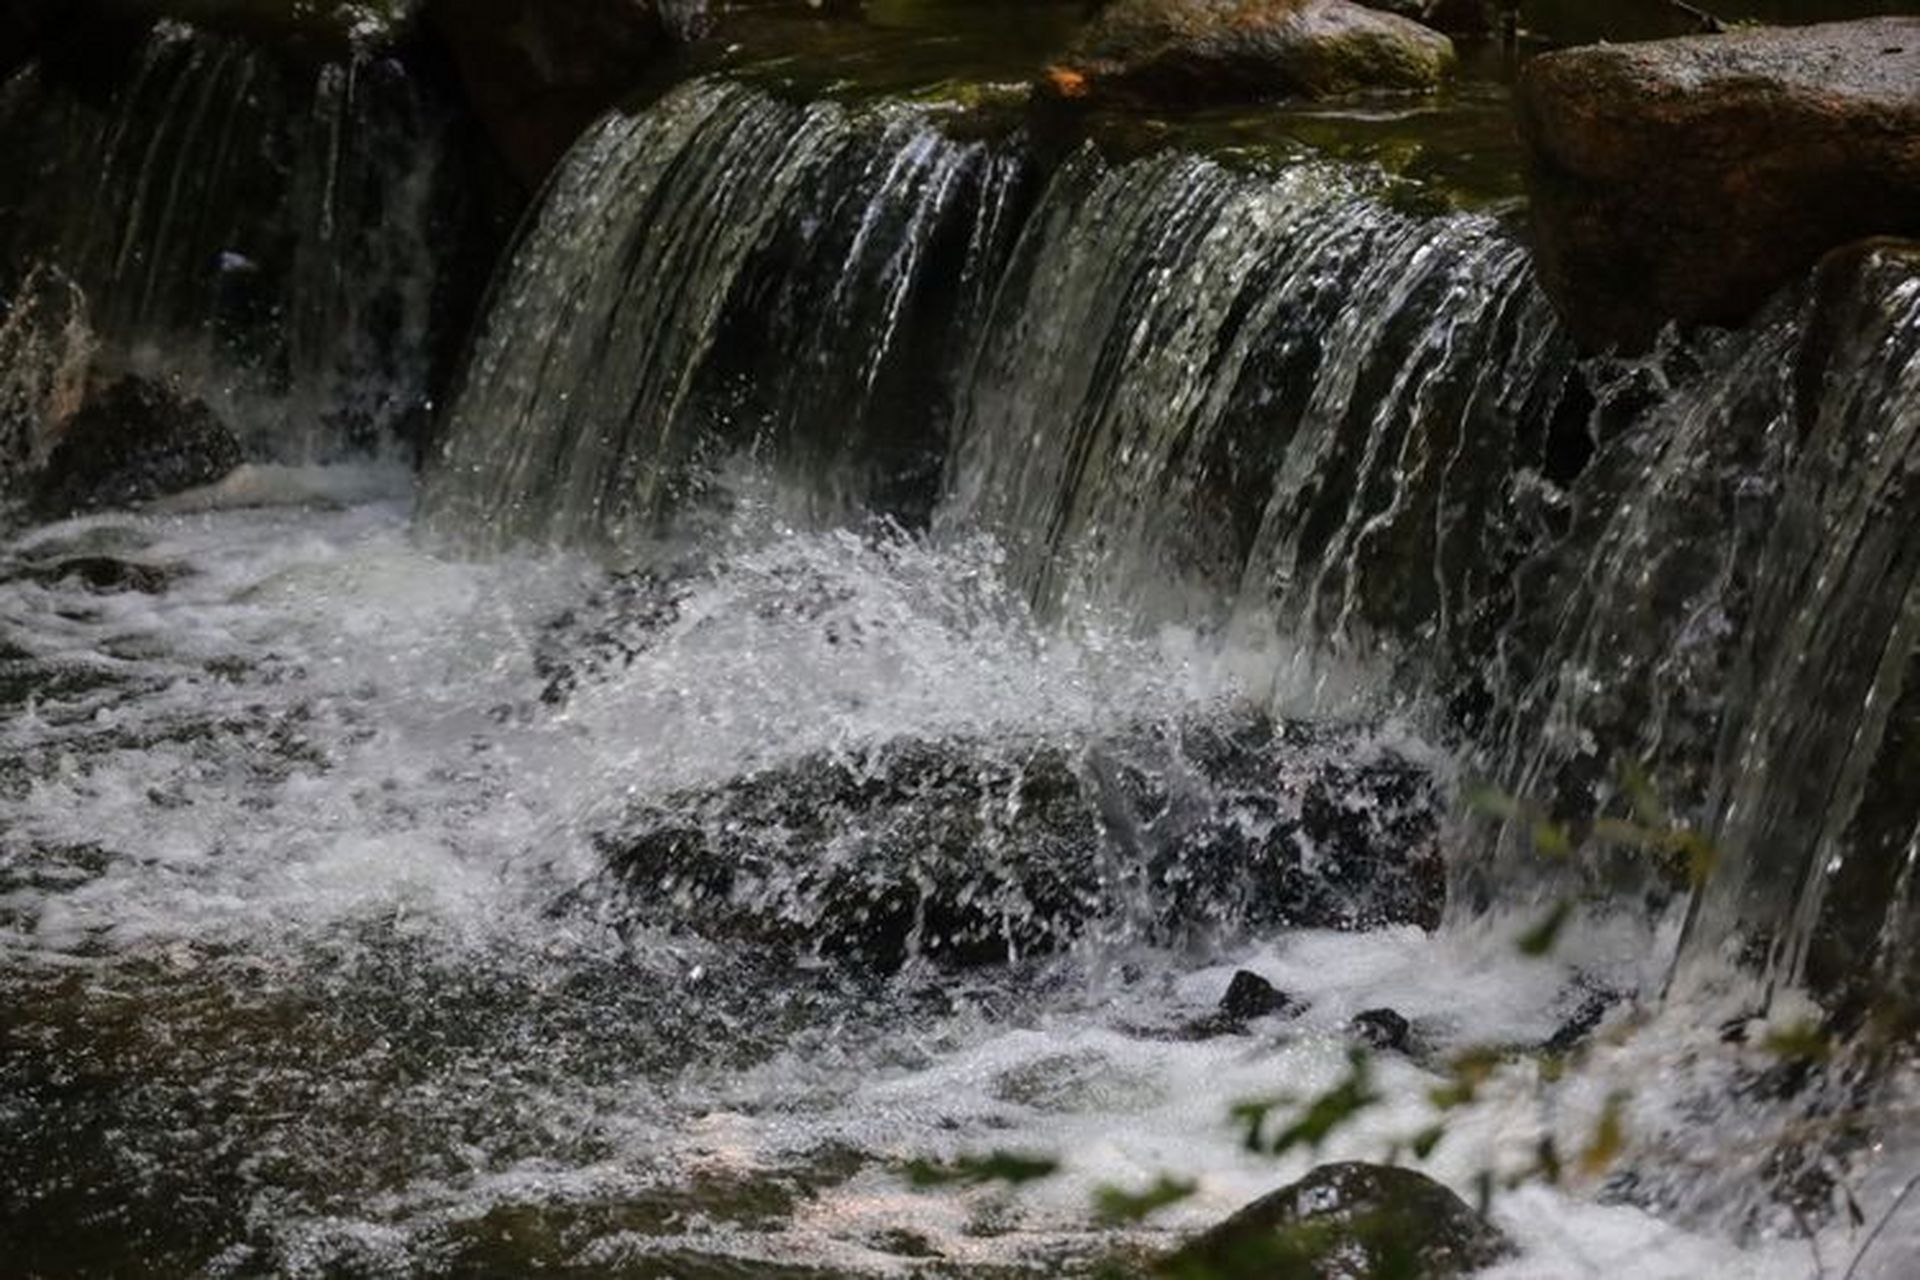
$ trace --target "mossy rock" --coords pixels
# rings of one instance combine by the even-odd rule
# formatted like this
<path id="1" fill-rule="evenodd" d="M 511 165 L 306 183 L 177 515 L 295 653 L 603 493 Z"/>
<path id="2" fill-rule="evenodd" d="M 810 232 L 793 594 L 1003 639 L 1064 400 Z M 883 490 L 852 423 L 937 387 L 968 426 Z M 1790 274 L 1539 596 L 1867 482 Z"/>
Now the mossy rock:
<path id="1" fill-rule="evenodd" d="M 1194 105 L 1283 98 L 1322 98 L 1369 90 L 1424 91 L 1436 87 L 1455 63 L 1454 49 L 1447 37 L 1419 23 L 1344 0 L 1114 0 L 1043 79 L 1043 90 L 1060 97 L 1131 100 L 1160 105 Z"/>
<path id="2" fill-rule="evenodd" d="M 1426 1280 L 1453 1280 L 1495 1263 L 1515 1251 L 1503 1235 L 1459 1197 L 1427 1176 L 1405 1168 L 1351 1162 L 1322 1165 L 1304 1178 L 1249 1205 L 1155 1265 L 1155 1274 L 1180 1280 Z"/>

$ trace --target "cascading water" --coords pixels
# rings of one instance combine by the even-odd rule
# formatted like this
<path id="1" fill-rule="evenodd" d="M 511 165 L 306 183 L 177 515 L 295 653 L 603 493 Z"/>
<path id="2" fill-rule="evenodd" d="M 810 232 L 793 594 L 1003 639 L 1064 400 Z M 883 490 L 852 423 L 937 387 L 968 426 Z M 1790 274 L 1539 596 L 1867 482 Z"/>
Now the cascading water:
<path id="1" fill-rule="evenodd" d="M 1048 159 L 943 107 L 796 102 L 707 79 L 602 121 L 572 151 L 496 281 L 416 515 L 405 473 L 370 463 L 331 468 L 322 508 L 105 514 L 21 534 L 0 558 L 0 990 L 21 1016 L 0 1029 L 0 1190 L 50 1233 L 0 1221 L 0 1252 L 39 1272 L 147 1264 L 216 1274 L 571 1270 L 623 1274 L 1080 1274 L 1208 1223 L 1303 1167 L 1239 1150 L 1229 1105 L 1284 1090 L 1307 1099 L 1345 1078 L 1354 1014 L 1390 1005 L 1412 1020 L 1407 1048 L 1374 1059 L 1378 1102 L 1313 1156 L 1377 1159 L 1426 1134 L 1425 1167 L 1456 1186 L 1527 1175 L 1625 1116 L 1628 1154 L 1601 1196 L 1529 1182 L 1494 1205 L 1523 1252 L 1493 1276 L 1804 1274 L 1805 1247 L 1857 1248 L 1845 1220 L 1777 1208 L 1781 1143 L 1812 1123 L 1759 1046 L 1719 1046 L 1713 952 L 1743 932 L 1780 942 L 1778 1006 L 1795 1014 L 1834 963 L 1910 976 L 1913 820 L 1901 791 L 1912 580 L 1901 533 L 1920 316 L 1897 254 L 1831 277 L 1810 309 L 1641 367 L 1578 366 L 1514 239 L 1495 218 L 1405 212 L 1383 179 L 1311 163 L 1258 175 L 1183 156 Z M 1543 957 L 1515 948 L 1541 881 L 1460 843 L 1490 917 L 1438 928 L 1440 809 L 1457 768 L 1406 723 L 1446 728 L 1513 794 L 1603 812 L 1615 755 L 1675 776 L 1675 806 L 1715 816 L 1723 863 L 1687 925 L 1626 910 L 1577 918 Z M 1062 1173 L 1030 1187 L 911 1192 L 903 1165 L 1006 1148 L 1061 1156 Z M 1899 1158 L 1809 1143 L 1867 1215 L 1899 1205 Z M 1089 1192 L 1192 1177 L 1196 1194 L 1139 1228 L 1096 1228 Z M 1221 1018 L 1219 992 L 1245 966 L 1305 1006 L 1269 1020 Z M 1472 1108 L 1435 1111 L 1451 1052 L 1499 1048 Z M 23 396 L 46 398 L 63 312 L 41 305 Z M 1884 1150 L 1911 1151 L 1893 1070 L 1878 1079 Z M 1716 1180 L 1689 1163 L 1710 1127 L 1746 1144 Z M 1857 1273 L 1897 1277 L 1913 1243 L 1899 1224 Z M 1871 920 L 1835 908 L 1863 882 L 1888 905 Z M 1657 1010 L 1677 949 L 1702 961 Z M 1324 681 L 1326 652 L 1355 658 L 1343 689 Z M 1559 1078 L 1547 1067 L 1574 1041 L 1588 1060 Z"/>
<path id="2" fill-rule="evenodd" d="M 501 545 L 520 538 L 628 540 L 660 526 L 699 475 L 731 451 L 757 449 L 812 467 L 830 490 L 911 514 L 937 484 L 947 353 L 962 340 L 1019 215 L 1022 163 L 989 143 L 952 141 L 921 113 L 899 106 L 852 112 L 829 103 L 795 107 L 727 82 L 695 82 L 639 116 L 611 116 L 577 147 L 503 281 L 473 356 L 423 508 L 427 522 Z"/>
<path id="3" fill-rule="evenodd" d="M 392 57 L 369 51 L 316 62 L 261 49 L 246 41 L 163 22 L 131 52 L 125 78 L 105 92 L 87 79 L 112 73 L 59 58 L 28 64 L 0 88 L 0 147 L 9 157 L 9 180 L 0 190 L 0 293 L 11 294 L 35 266 L 63 271 L 87 297 L 104 367 L 169 377 L 244 427 L 252 454 L 276 461 L 320 461 L 417 433 L 430 404 L 447 301 L 445 242 L 462 236 L 464 199 L 453 179 L 452 120 Z M 111 41 L 86 56 L 111 63 Z"/>
<path id="4" fill-rule="evenodd" d="M 1704 365 L 1601 453 L 1565 546 L 1543 556 L 1536 577 L 1534 678 L 1515 689 L 1492 768 L 1516 793 L 1541 798 L 1568 816 L 1631 815 L 1633 796 L 1619 781 L 1629 765 L 1655 777 L 1709 837 L 1716 857 L 1690 926 L 1689 957 L 1722 962 L 1744 952 L 1768 956 L 1757 974 L 1771 987 L 1813 985 L 1852 1008 L 1850 1023 L 1874 1007 L 1897 1023 L 1912 1017 L 1912 812 L 1903 772 L 1910 711 L 1907 674 L 1914 649 L 1908 452 L 1920 419 L 1920 285 L 1898 249 L 1868 249 L 1827 264 L 1812 294 L 1782 302 L 1756 328 L 1691 357 Z"/>
<path id="5" fill-rule="evenodd" d="M 1550 433 L 1572 362 L 1517 243 L 1488 218 L 1462 215 L 1434 221 L 1398 213 L 1364 192 L 1354 171 L 1306 164 L 1265 180 L 1176 154 L 1113 170 L 1083 152 L 1053 180 L 999 296 L 965 392 L 949 515 L 999 530 L 1016 546 L 1016 578 L 1042 600 L 1075 588 L 1108 598 L 1199 574 L 1211 611 L 1244 579 L 1242 608 L 1335 638 L 1376 631 L 1448 645 L 1456 614 L 1468 611 L 1507 559 L 1507 486 L 1526 473 L 1548 482 Z"/>

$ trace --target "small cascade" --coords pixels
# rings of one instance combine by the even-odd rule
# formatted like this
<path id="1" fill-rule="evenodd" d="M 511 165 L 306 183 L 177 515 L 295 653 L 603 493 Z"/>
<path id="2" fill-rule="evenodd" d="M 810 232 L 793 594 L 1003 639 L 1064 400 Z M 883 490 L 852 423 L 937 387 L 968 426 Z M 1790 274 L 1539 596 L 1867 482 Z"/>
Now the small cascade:
<path id="1" fill-rule="evenodd" d="M 491 301 L 422 510 L 431 526 L 462 530 L 486 543 L 644 536 L 681 502 L 724 453 L 762 450 L 809 474 L 816 492 L 922 516 L 941 461 L 949 354 L 972 328 L 1021 213 L 1024 167 L 1016 155 L 986 142 L 951 139 L 925 112 L 893 104 L 862 111 L 824 103 L 796 107 L 737 84 L 695 81 L 640 115 L 612 115 L 576 145 Z"/>
<path id="2" fill-rule="evenodd" d="M 1015 547 L 1019 580 L 1042 602 L 1076 589 L 1111 598 L 1194 577 L 1214 603 L 1244 580 L 1242 607 L 1274 612 L 1329 637 L 1369 630 L 1441 632 L 1503 561 L 1494 509 L 1514 476 L 1548 467 L 1549 431 L 1573 363 L 1518 244 L 1488 217 L 1421 218 L 1392 210 L 1354 169 L 1308 164 L 1262 179 L 1177 153 L 1114 169 L 1083 153 L 1055 177 L 999 298 L 966 396 L 951 513 L 998 529 Z"/>
<path id="3" fill-rule="evenodd" d="M 1920 641 L 1920 557 L 1912 476 L 1920 461 L 1920 283 L 1910 253 L 1869 248 L 1827 265 L 1810 295 L 1784 301 L 1752 328 L 1618 373 L 1600 401 L 1652 403 L 1599 454 L 1578 488 L 1569 534 L 1528 568 L 1515 623 L 1502 638 L 1509 689 L 1488 748 L 1489 771 L 1512 794 L 1583 829 L 1599 816 L 1646 821 L 1645 777 L 1661 794 L 1659 803 L 1707 838 L 1711 865 L 1666 866 L 1643 849 L 1602 849 L 1582 863 L 1597 892 L 1671 892 L 1699 879 L 1683 961 L 1741 961 L 1770 988 L 1806 983 L 1864 1015 L 1866 1000 L 1914 1003 L 1914 855 L 1920 836 L 1909 771 L 1918 692 L 1910 679 Z M 1524 823 L 1511 825 L 1501 854 L 1479 868 L 1481 904 L 1532 881 Z"/>
<path id="4" fill-rule="evenodd" d="M 460 196 L 450 178 L 450 115 L 392 58 L 365 51 L 315 63 L 236 39 L 162 22 L 132 54 L 129 70 L 106 91 L 60 61 L 27 65 L 0 90 L 0 146 L 20 180 L 0 191 L 0 253 L 13 271 L 37 262 L 58 266 L 89 296 L 105 365 L 179 381 L 244 431 L 255 455 L 287 461 L 323 460 L 417 428 L 430 400 L 449 237 L 458 239 Z"/>

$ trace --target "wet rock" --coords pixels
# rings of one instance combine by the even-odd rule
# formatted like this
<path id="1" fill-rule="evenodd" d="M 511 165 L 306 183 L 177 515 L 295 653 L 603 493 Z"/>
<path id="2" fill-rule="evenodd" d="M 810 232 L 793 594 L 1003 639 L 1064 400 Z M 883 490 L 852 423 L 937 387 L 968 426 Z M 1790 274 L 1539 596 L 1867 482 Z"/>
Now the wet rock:
<path id="1" fill-rule="evenodd" d="M 1452 35 L 1484 35 L 1496 28 L 1495 0 L 1356 0 L 1365 7 L 1403 17 Z"/>
<path id="2" fill-rule="evenodd" d="M 428 0 L 424 16 L 450 52 L 475 112 L 512 170 L 529 189 L 537 188 L 584 127 L 636 87 L 649 70 L 673 48 L 672 33 L 662 5 L 652 0 Z"/>
<path id="3" fill-rule="evenodd" d="M 1578 338 L 1589 345 L 1644 349 L 1664 323 L 1731 325 L 1744 321 L 1774 290 L 1802 275 L 1827 250 L 1865 236 L 1920 231 L 1920 18 L 1882 19 L 1572 49 L 1536 58 L 1526 66 L 1515 94 L 1520 130 L 1528 149 L 1533 231 L 1542 282 Z"/>
<path id="4" fill-rule="evenodd" d="M 56 519 L 91 511 L 140 503 L 218 480 L 243 461 L 241 447 L 217 416 L 201 401 L 185 398 L 158 381 L 127 375 L 93 393 L 65 425 L 34 485 L 30 506 L 39 519 Z"/>
<path id="5" fill-rule="evenodd" d="M 1412 1044 L 1412 1026 L 1408 1019 L 1393 1009 L 1383 1007 L 1363 1011 L 1355 1015 L 1350 1022 L 1350 1030 L 1355 1037 L 1377 1051 L 1404 1053 L 1409 1052 Z"/>
<path id="6" fill-rule="evenodd" d="M 1175 105 L 1291 97 L 1319 98 L 1370 89 L 1423 90 L 1436 86 L 1455 60 L 1448 38 L 1419 23 L 1343 0 L 1117 0 L 1108 5 L 1042 81 L 1043 90 L 1058 96 L 1140 100 Z"/>
<path id="7" fill-rule="evenodd" d="M 0 565 L 0 581 L 23 579 L 50 586 L 67 581 L 76 581 L 90 590 L 100 592 L 133 592 L 151 594 L 163 592 L 188 572 L 183 565 L 146 562 L 105 555 L 86 555 L 43 560 L 37 559 L 14 565 Z"/>
<path id="8" fill-rule="evenodd" d="M 1242 970 L 1235 973 L 1218 1007 L 1214 1011 L 1180 1025 L 1169 1038 L 1191 1042 L 1247 1033 L 1249 1022 L 1260 1018 L 1293 1013 L 1300 1007 L 1285 993 L 1280 991 L 1264 978 L 1250 971 Z"/>
<path id="9" fill-rule="evenodd" d="M 534 648 L 535 671 L 545 681 L 540 700 L 550 706 L 564 706 L 583 681 L 612 677 L 649 649 L 680 617 L 683 604 L 695 581 L 691 573 L 672 569 L 645 569 L 618 575 L 579 606 L 563 612 L 546 625 Z"/>
<path id="10" fill-rule="evenodd" d="M 1395 753 L 1367 748 L 1349 731 L 1306 728 L 1246 715 L 1131 732 L 1091 746 L 1038 740 L 899 740 L 858 755 L 818 755 L 705 790 L 690 790 L 640 805 L 599 842 L 636 921 L 895 968 L 913 955 L 955 964 L 983 964 L 1057 950 L 1093 930 L 1158 940 L 1277 926 L 1364 928 L 1394 923 L 1437 924 L 1445 890 L 1436 837 L 1442 799 L 1427 771 Z"/>
<path id="11" fill-rule="evenodd" d="M 1220 1013 L 1237 1020 L 1249 1020 L 1285 1012 L 1294 1004 L 1290 997 L 1276 988 L 1266 979 L 1250 971 L 1242 970 L 1235 973 L 1219 1006 Z"/>
<path id="12" fill-rule="evenodd" d="M 1585 1042 L 1601 1024 L 1610 1010 L 1626 998 L 1622 993 L 1613 989 L 1582 982 L 1572 991 L 1572 1008 L 1555 1030 L 1541 1045 L 1542 1051 L 1551 1054 L 1566 1054 Z"/>
<path id="13" fill-rule="evenodd" d="M 1156 1273 L 1167 1277 L 1219 1280 L 1369 1280 L 1389 1275 L 1410 1280 L 1444 1280 L 1467 1275 L 1512 1254 L 1513 1248 L 1503 1235 L 1455 1194 L 1423 1174 L 1407 1169 L 1361 1163 L 1336 1163 L 1319 1167 L 1299 1181 L 1254 1202 L 1157 1264 Z"/>

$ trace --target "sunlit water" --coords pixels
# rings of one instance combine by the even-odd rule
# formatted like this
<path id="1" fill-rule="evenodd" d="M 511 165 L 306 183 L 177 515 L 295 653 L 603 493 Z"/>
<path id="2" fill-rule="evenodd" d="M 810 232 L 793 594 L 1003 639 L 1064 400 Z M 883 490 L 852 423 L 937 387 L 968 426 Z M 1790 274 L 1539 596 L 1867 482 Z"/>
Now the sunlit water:
<path id="1" fill-rule="evenodd" d="M 660 1275 L 1072 1271 L 1118 1246 L 1159 1246 L 1302 1172 L 1307 1158 L 1246 1155 L 1227 1112 L 1236 1100 L 1323 1091 L 1347 1071 L 1349 1016 L 1385 1004 L 1412 1018 L 1432 1065 L 1455 1045 L 1539 1043 L 1567 1018 L 1585 983 L 1652 985 L 1663 941 L 1597 922 L 1545 961 L 1517 954 L 1514 920 L 1428 936 L 1416 930 L 1239 938 L 1176 954 L 1114 942 L 960 977 L 920 963 L 891 978 L 627 927 L 590 839 L 635 801 L 823 750 L 859 755 L 894 737 L 1038 734 L 1075 742 L 1119 723 L 1189 712 L 1261 690 L 1281 711 L 1371 717 L 1403 749 L 1439 759 L 1367 698 L 1365 678 L 1302 671 L 1283 654 L 1231 654 L 1175 630 L 1144 638 L 1090 613 L 1038 627 L 1003 582 L 991 542 L 788 526 L 778 503 L 749 484 L 731 515 L 653 553 L 684 565 L 679 613 L 632 659 L 585 666 L 569 699 L 544 701 L 556 616 L 589 600 L 606 571 L 579 557 L 459 559 L 413 537 L 404 474 L 342 468 L 282 478 L 266 491 L 328 502 L 99 517 L 20 534 L 4 551 L 0 749 L 1 1132 L 9 1256 L 45 1271 L 127 1265 L 218 1274 L 499 1273 L 541 1266 Z M 1592 1065 L 1556 1087 L 1515 1066 L 1452 1125 L 1426 1167 L 1470 1195 L 1479 1170 L 1523 1168 L 1545 1130 L 1577 1152 L 1614 1089 L 1632 1090 L 1633 1124 L 1658 1163 L 1661 1131 L 1710 1103 L 1727 1137 L 1766 1121 L 1722 1092 L 1742 1053 L 1697 1033 L 1723 1011 L 1690 1005 L 1637 1026 L 1622 1013 Z M 1504 1276 L 1808 1275 L 1812 1247 L 1761 1221 L 1744 1246 L 1602 1200 L 1598 1177 L 1495 1196 L 1494 1214 L 1527 1250 Z M 1430 1067 L 1387 1054 L 1373 1066 L 1384 1099 L 1320 1154 L 1379 1158 L 1433 1121 Z M 1016 1189 L 914 1190 L 903 1163 L 999 1150 L 1056 1155 L 1060 1174 Z M 1190 1038 L 1237 966 L 1259 970 L 1311 1008 L 1236 1035 Z M 1102 1231 L 1089 1210 L 1097 1186 L 1141 1187 L 1162 1173 L 1197 1179 L 1197 1194 L 1127 1234 Z M 90 547 L 172 576 L 162 591 L 97 589 L 35 569 Z M 1882 1240 L 1857 1274 L 1896 1276 L 1913 1243 Z M 1898 1187 L 1886 1169 L 1857 1183 L 1872 1217 Z M 1864 1233 L 1840 1224 L 1819 1242 L 1831 1262 Z"/>

